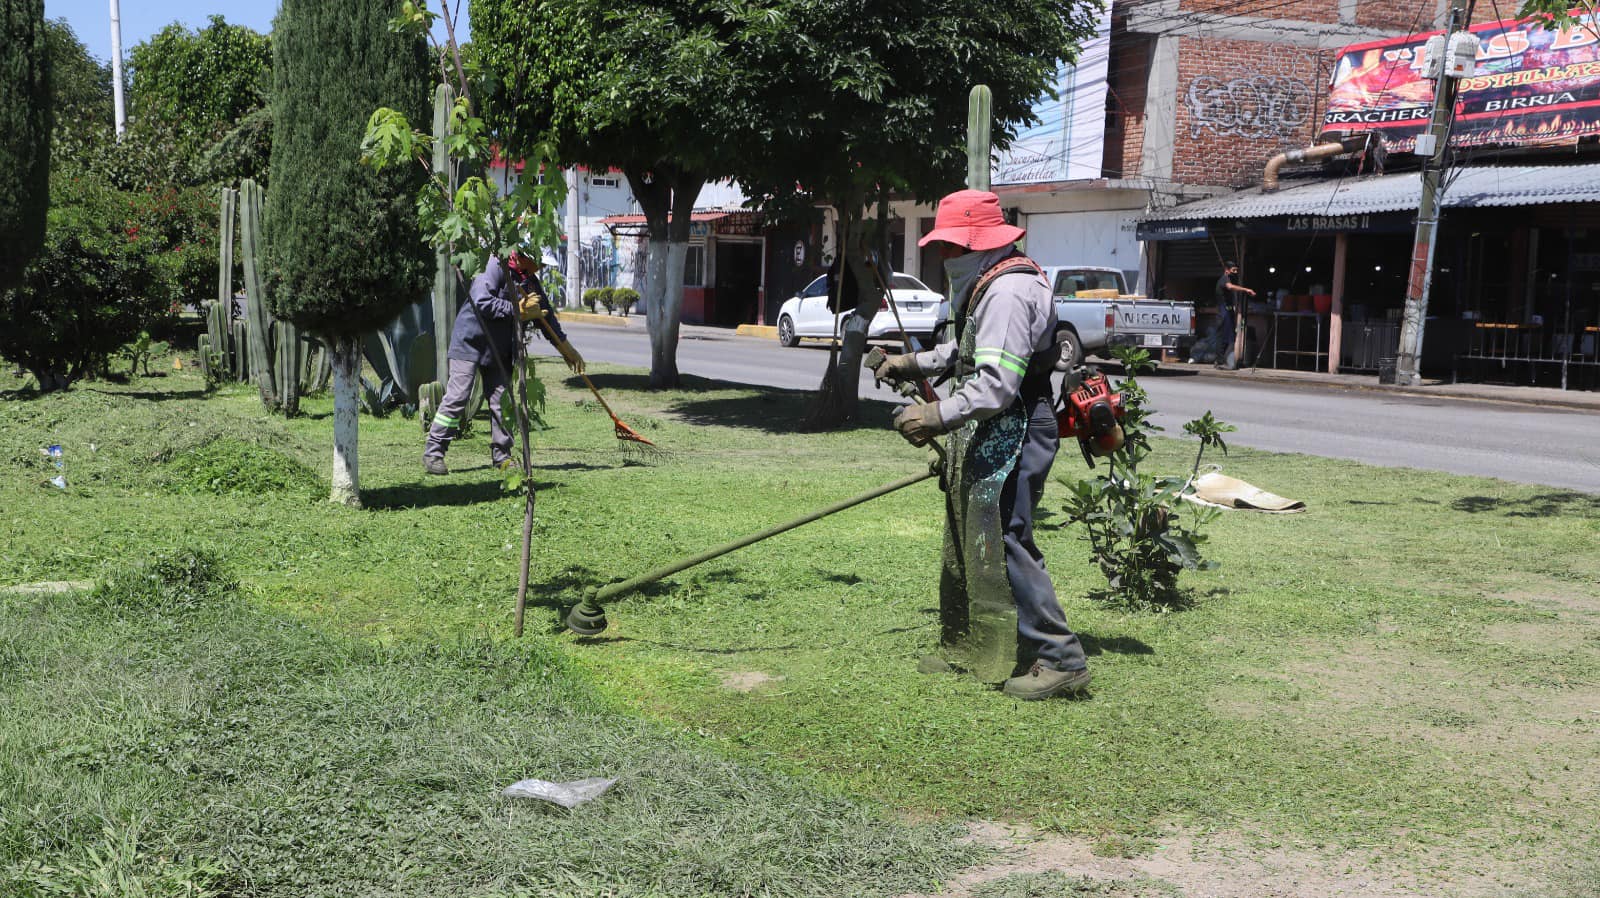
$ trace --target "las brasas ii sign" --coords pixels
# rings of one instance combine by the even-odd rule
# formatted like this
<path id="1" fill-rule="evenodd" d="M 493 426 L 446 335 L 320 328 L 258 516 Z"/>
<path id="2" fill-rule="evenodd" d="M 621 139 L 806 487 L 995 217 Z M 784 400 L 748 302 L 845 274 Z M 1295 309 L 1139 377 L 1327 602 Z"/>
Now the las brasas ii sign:
<path id="1" fill-rule="evenodd" d="M 1490 23 L 1471 28 L 1480 41 L 1476 76 L 1460 80 L 1451 142 L 1452 146 L 1567 146 L 1586 136 L 1600 135 L 1600 24 L 1591 16 L 1582 27 L 1546 30 L 1542 17 Z M 1338 52 L 1323 130 L 1348 134 L 1381 130 L 1391 151 L 1411 152 L 1417 135 L 1426 128 L 1432 109 L 1435 84 L 1422 76 L 1423 48 L 1435 32 L 1349 46 Z"/>

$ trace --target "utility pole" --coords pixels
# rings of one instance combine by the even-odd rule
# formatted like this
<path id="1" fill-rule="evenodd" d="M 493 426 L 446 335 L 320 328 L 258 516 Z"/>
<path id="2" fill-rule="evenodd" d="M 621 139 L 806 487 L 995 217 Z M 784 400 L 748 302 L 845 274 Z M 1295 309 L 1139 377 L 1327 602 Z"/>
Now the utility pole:
<path id="1" fill-rule="evenodd" d="M 112 67 L 115 133 L 118 139 L 122 138 L 126 125 L 125 102 L 123 84 L 123 75 L 120 16 L 120 0 L 110 0 L 110 15 Z"/>
<path id="2" fill-rule="evenodd" d="M 1439 221 L 1439 194 L 1445 167 L 1445 159 L 1457 92 L 1457 78 L 1471 74 L 1469 61 L 1465 73 L 1461 72 L 1457 52 L 1461 45 L 1456 36 L 1468 26 L 1469 0 L 1451 0 L 1445 34 L 1430 41 L 1427 76 L 1436 78 L 1435 99 L 1428 129 L 1418 137 L 1417 154 L 1423 158 L 1422 189 L 1399 344 L 1396 357 L 1395 385 L 1414 386 L 1421 383 L 1420 368 L 1434 263 L 1434 254 Z M 1468 41 L 1474 55 L 1476 42 Z"/>

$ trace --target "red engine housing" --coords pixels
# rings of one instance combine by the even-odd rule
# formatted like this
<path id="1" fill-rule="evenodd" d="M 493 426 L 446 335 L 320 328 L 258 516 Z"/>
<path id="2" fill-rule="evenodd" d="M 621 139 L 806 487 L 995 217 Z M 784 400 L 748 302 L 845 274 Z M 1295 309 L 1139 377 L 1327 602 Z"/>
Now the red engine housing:
<path id="1" fill-rule="evenodd" d="M 1121 393 L 1113 390 L 1107 378 L 1098 371 L 1084 374 L 1075 388 L 1066 382 L 1056 413 L 1059 433 L 1062 438 L 1077 438 L 1088 464 L 1093 467 L 1092 456 L 1107 456 L 1122 446 L 1125 437 L 1121 424 L 1126 412 L 1124 398 Z"/>

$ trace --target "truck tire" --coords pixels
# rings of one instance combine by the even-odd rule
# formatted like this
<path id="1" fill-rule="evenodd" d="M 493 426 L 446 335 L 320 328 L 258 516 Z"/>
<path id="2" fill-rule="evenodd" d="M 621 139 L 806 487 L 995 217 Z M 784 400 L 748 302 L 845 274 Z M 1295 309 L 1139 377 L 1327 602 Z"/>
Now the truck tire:
<path id="1" fill-rule="evenodd" d="M 1059 356 L 1054 368 L 1059 371 L 1070 371 L 1083 364 L 1085 357 L 1080 340 L 1076 332 L 1070 329 L 1062 329 L 1056 333 L 1059 349 Z"/>

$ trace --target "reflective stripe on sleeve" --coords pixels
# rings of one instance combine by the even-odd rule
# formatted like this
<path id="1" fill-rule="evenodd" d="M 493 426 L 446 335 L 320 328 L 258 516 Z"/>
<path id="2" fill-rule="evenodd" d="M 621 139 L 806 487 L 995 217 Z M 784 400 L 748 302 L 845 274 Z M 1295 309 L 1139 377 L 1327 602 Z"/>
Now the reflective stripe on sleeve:
<path id="1" fill-rule="evenodd" d="M 974 352 L 974 363 L 992 362 L 1003 368 L 1010 370 L 1020 375 L 1025 375 L 1027 360 L 998 348 L 980 348 Z"/>

